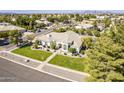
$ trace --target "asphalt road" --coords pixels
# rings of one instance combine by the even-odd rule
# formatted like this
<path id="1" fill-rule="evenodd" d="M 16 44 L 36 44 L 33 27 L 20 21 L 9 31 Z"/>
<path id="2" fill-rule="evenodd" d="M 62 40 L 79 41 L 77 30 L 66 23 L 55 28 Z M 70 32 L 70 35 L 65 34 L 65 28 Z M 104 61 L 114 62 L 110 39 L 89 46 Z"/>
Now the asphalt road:
<path id="1" fill-rule="evenodd" d="M 48 74 L 40 72 L 24 66 L 14 63 L 2 58 L 0 58 L 0 82 L 67 82 L 69 81 L 53 76 L 52 76 Z"/>

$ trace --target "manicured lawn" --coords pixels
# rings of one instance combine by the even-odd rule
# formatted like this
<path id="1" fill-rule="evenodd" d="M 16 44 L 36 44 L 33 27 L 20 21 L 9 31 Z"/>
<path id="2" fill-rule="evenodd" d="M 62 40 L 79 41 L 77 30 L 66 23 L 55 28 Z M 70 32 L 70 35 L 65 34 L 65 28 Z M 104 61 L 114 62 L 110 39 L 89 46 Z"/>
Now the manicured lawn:
<path id="1" fill-rule="evenodd" d="M 84 67 L 85 68 L 84 66 L 87 64 L 85 64 L 87 60 L 84 58 L 73 58 L 65 56 L 59 55 L 57 55 L 48 63 L 53 64 L 64 67 L 69 68 L 74 70 L 83 71 L 84 71 Z"/>
<path id="2" fill-rule="evenodd" d="M 30 50 L 32 49 L 28 46 L 24 47 L 21 48 L 17 49 L 16 49 L 12 51 L 13 53 L 17 54 L 28 57 L 34 59 L 41 61 L 43 61 L 47 59 L 52 53 L 46 51 L 34 50 Z"/>

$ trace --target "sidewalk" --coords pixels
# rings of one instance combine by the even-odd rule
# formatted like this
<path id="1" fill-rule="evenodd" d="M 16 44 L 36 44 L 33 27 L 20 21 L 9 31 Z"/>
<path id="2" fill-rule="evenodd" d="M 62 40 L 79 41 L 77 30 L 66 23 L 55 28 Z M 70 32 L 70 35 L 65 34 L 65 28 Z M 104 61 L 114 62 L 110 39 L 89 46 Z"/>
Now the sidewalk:
<path id="1" fill-rule="evenodd" d="M 56 56 L 57 52 L 54 53 L 45 60 L 42 64 L 37 67 L 37 69 L 42 69 L 50 60 Z"/>
<path id="2" fill-rule="evenodd" d="M 72 80 L 74 80 L 80 82 L 84 82 L 86 77 L 90 76 L 88 75 L 90 74 L 79 72 L 80 71 L 76 71 L 69 69 L 65 68 L 54 65 L 50 64 L 47 64 L 41 69 L 48 72 L 59 76 L 68 78 Z"/>
<path id="3" fill-rule="evenodd" d="M 0 52 L 0 56 L 4 57 L 10 60 L 13 60 L 22 64 L 29 65 L 27 66 L 35 67 L 39 66 L 42 62 L 38 62 L 34 60 L 30 60 L 30 62 L 28 62 L 24 61 L 30 58 L 21 57 L 23 56 L 18 55 L 8 52 L 3 51 L 5 52 Z"/>

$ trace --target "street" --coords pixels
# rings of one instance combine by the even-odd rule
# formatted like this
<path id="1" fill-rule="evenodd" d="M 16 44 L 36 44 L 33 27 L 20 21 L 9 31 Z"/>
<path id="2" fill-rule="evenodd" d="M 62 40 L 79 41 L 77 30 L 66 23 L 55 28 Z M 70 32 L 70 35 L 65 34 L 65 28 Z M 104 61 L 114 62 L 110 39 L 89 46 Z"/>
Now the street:
<path id="1" fill-rule="evenodd" d="M 53 76 L 52 76 L 48 74 L 40 72 L 24 66 L 14 63 L 2 58 L 0 58 L 0 82 L 67 82 L 69 81 Z"/>

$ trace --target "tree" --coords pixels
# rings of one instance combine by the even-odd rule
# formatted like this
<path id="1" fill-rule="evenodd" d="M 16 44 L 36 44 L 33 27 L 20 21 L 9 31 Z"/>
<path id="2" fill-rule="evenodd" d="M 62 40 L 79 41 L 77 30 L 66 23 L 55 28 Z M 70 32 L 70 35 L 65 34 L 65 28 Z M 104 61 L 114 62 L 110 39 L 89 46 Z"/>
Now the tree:
<path id="1" fill-rule="evenodd" d="M 83 19 L 83 17 L 81 16 L 77 16 L 76 19 L 76 21 L 82 21 Z"/>
<path id="2" fill-rule="evenodd" d="M 10 36 L 14 36 L 19 33 L 17 30 L 12 30 L 14 31 L 9 31 L 8 34 Z"/>
<path id="3" fill-rule="evenodd" d="M 7 38 L 9 36 L 8 33 L 9 32 L 0 32 L 0 38 Z"/>
<path id="4" fill-rule="evenodd" d="M 50 44 L 50 46 L 52 49 L 56 49 L 56 44 L 53 40 Z"/>
<path id="5" fill-rule="evenodd" d="M 53 31 L 58 32 L 66 32 L 67 31 L 66 28 L 58 28 L 60 29 L 56 29 Z"/>
<path id="6" fill-rule="evenodd" d="M 74 18 L 74 14 L 70 14 L 70 18 Z"/>
<path id="7" fill-rule="evenodd" d="M 100 32 L 96 30 L 93 30 L 91 31 L 93 36 L 94 34 L 97 38 L 98 37 L 100 36 Z"/>
<path id="8" fill-rule="evenodd" d="M 113 29 L 113 33 L 117 32 L 115 33 L 117 34 L 112 34 L 110 31 L 109 36 L 108 34 L 104 34 L 99 37 L 98 38 L 96 41 L 97 42 L 93 44 L 92 48 L 87 51 L 86 52 L 87 55 L 89 60 L 88 59 L 87 67 L 86 71 L 90 73 L 91 76 L 88 79 L 88 81 L 99 81 L 97 82 L 102 81 L 102 82 L 105 81 L 124 81 L 124 47 L 122 43 L 120 41 L 122 40 L 115 40 L 115 37 L 117 37 L 119 33 L 118 31 L 120 31 L 120 28 L 124 30 L 124 27 L 123 26 L 119 26 L 121 27 L 117 28 L 117 31 Z M 121 33 L 120 35 L 123 36 L 124 34 Z M 111 36 L 110 34 L 111 33 Z"/>
<path id="9" fill-rule="evenodd" d="M 48 17 L 47 20 L 50 22 L 54 23 L 56 19 L 57 18 L 52 17 Z"/>
<path id="10" fill-rule="evenodd" d="M 109 27 L 111 23 L 111 20 L 108 18 L 103 19 L 102 21 L 105 25 L 105 27 Z"/>
<path id="11" fill-rule="evenodd" d="M 84 14 L 84 19 L 90 19 L 89 15 L 87 13 L 85 16 Z"/>
<path id="12" fill-rule="evenodd" d="M 61 15 L 59 19 L 58 17 L 58 21 L 60 22 L 63 22 L 69 19 L 70 18 L 66 15 L 62 15 L 62 17 Z"/>
<path id="13" fill-rule="evenodd" d="M 92 47 L 93 41 L 91 37 L 85 37 L 87 38 L 82 38 L 83 44 L 82 42 L 82 46 L 86 48 L 87 49 Z"/>
<path id="14" fill-rule="evenodd" d="M 21 32 L 20 32 L 16 30 L 12 30 L 14 31 L 10 31 L 9 30 L 8 35 L 10 42 L 15 44 L 20 45 L 22 42 L 22 38 L 21 40 L 22 36 Z"/>
<path id="15" fill-rule="evenodd" d="M 46 26 L 46 24 L 42 23 L 38 24 L 37 23 L 36 28 L 45 28 Z"/>
<path id="16" fill-rule="evenodd" d="M 30 34 L 32 35 L 28 35 L 27 34 L 26 39 L 29 43 L 31 43 L 35 36 L 34 34 Z"/>
<path id="17" fill-rule="evenodd" d="M 33 47 L 37 49 L 38 47 L 39 41 L 37 39 L 33 45 Z"/>
<path id="18" fill-rule="evenodd" d="M 94 28 L 95 29 L 97 30 L 98 29 L 97 25 L 97 21 L 95 21 L 93 22 Z"/>

